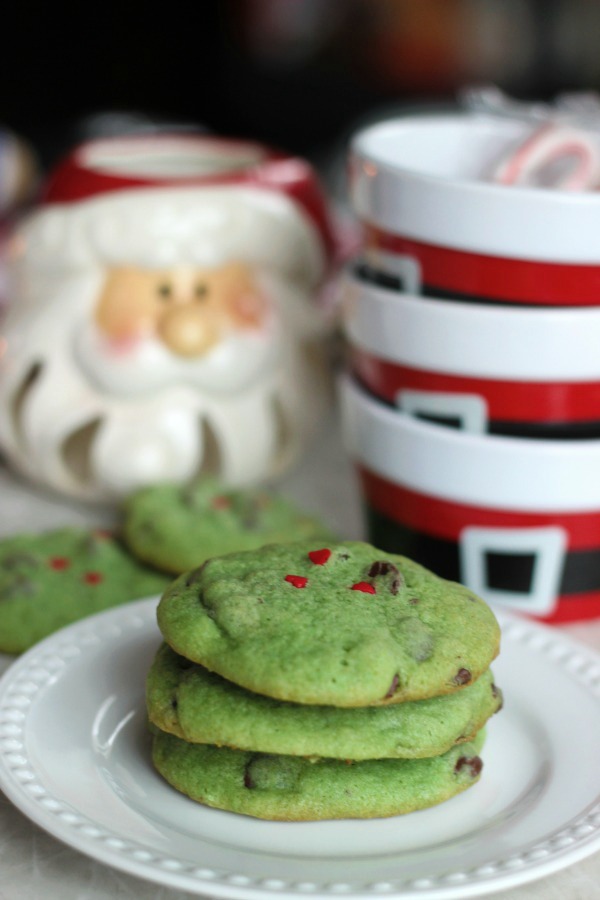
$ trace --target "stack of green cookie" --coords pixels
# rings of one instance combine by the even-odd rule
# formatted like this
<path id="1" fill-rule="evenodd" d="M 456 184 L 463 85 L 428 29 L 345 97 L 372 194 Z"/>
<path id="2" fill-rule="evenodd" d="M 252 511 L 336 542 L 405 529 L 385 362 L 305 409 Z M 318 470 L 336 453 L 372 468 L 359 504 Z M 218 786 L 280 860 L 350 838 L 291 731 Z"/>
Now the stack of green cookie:
<path id="1" fill-rule="evenodd" d="M 158 621 L 164 640 L 147 679 L 147 709 L 154 730 L 153 759 L 156 768 L 174 787 L 203 804 L 266 819 L 297 820 L 390 816 L 438 804 L 475 783 L 481 771 L 482 728 L 489 717 L 501 707 L 501 695 L 488 668 L 499 649 L 499 627 L 490 609 L 466 588 L 440 579 L 407 558 L 391 555 L 359 542 L 346 542 L 326 547 L 303 542 L 216 557 L 173 582 L 159 602 Z"/>

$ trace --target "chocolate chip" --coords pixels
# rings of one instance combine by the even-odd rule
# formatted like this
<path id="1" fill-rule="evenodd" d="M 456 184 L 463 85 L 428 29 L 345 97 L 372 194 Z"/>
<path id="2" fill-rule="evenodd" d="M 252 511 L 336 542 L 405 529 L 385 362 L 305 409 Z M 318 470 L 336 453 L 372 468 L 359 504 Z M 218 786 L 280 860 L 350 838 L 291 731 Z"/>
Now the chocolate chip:
<path id="1" fill-rule="evenodd" d="M 504 704 L 503 695 L 502 691 L 492 682 L 491 688 L 492 694 L 494 698 L 499 699 L 499 704 L 496 710 L 497 713 L 502 709 Z"/>
<path id="2" fill-rule="evenodd" d="M 20 599 L 33 596 L 38 593 L 39 587 L 32 581 L 23 576 L 17 575 L 8 583 L 3 586 L 0 595 L 0 601 L 5 600 Z"/>
<path id="3" fill-rule="evenodd" d="M 173 697 L 171 701 L 171 705 L 173 710 L 177 710 L 178 706 L 178 701 L 176 697 Z"/>
<path id="4" fill-rule="evenodd" d="M 136 526 L 138 531 L 145 536 L 155 537 L 156 533 L 156 527 L 155 523 L 151 522 L 141 522 Z"/>
<path id="5" fill-rule="evenodd" d="M 188 587 L 200 581 L 201 579 L 205 564 L 189 572 L 185 580 L 185 585 Z"/>
<path id="6" fill-rule="evenodd" d="M 235 510 L 240 519 L 243 528 L 251 531 L 256 530 L 260 527 L 263 515 L 264 504 L 260 502 L 259 498 L 254 496 L 246 497 L 245 496 L 237 499 L 235 506 Z"/>
<path id="7" fill-rule="evenodd" d="M 259 753 L 252 756 L 247 763 L 244 770 L 244 784 L 246 788 L 260 790 L 289 792 L 297 789 L 297 784 L 307 762 L 299 757 L 285 756 L 275 756 L 268 754 Z"/>
<path id="8" fill-rule="evenodd" d="M 390 686 L 387 692 L 384 697 L 385 700 L 392 697 L 396 691 L 398 687 L 399 683 L 399 675 L 396 673 L 393 678 Z"/>
<path id="9" fill-rule="evenodd" d="M 375 561 L 371 566 L 368 573 L 369 577 L 376 577 L 380 575 L 386 575 L 391 571 L 398 575 L 398 570 L 396 566 L 388 561 Z"/>
<path id="10" fill-rule="evenodd" d="M 179 495 L 182 503 L 185 507 L 193 508 L 197 506 L 199 501 L 197 485 L 194 483 L 182 485 Z"/>
<path id="11" fill-rule="evenodd" d="M 206 617 L 214 621 L 217 617 L 217 613 L 215 609 L 207 604 L 206 600 L 203 594 L 201 593 L 197 596 L 197 601 L 202 608 L 204 613 Z"/>
<path id="12" fill-rule="evenodd" d="M 410 597 L 412 598 L 409 598 L 408 603 L 411 605 L 418 605 L 420 601 L 419 598 L 414 597 Z"/>
<path id="13" fill-rule="evenodd" d="M 420 663 L 430 658 L 434 652 L 435 638 L 431 628 L 414 615 L 401 615 L 394 621 L 390 621 L 389 626 L 395 638 L 402 646 L 405 652 L 413 659 Z"/>
<path id="14" fill-rule="evenodd" d="M 39 566 L 39 559 L 32 554 L 22 551 L 16 551 L 3 557 L 0 562 L 3 569 L 10 570 L 22 567 L 32 567 L 34 568 Z"/>
<path id="15" fill-rule="evenodd" d="M 458 685 L 463 685 L 467 684 L 471 681 L 472 677 L 471 673 L 468 669 L 464 668 L 460 668 L 454 677 L 453 682 Z"/>
<path id="16" fill-rule="evenodd" d="M 89 534 L 83 538 L 80 544 L 80 551 L 86 555 L 91 556 L 97 555 L 105 542 L 106 544 L 106 539 L 105 539 L 93 534 Z"/>
<path id="17" fill-rule="evenodd" d="M 479 756 L 468 757 L 462 756 L 457 760 L 454 770 L 458 775 L 463 769 L 468 769 L 471 777 L 474 778 L 478 776 L 481 772 L 483 767 L 483 762 Z"/>
<path id="18" fill-rule="evenodd" d="M 402 583 L 402 577 L 397 567 L 389 561 L 385 560 L 382 560 L 373 562 L 368 571 L 368 577 L 373 578 L 391 576 L 390 587 L 390 591 L 393 595 L 397 594 Z"/>
<path id="19" fill-rule="evenodd" d="M 259 529 L 259 517 L 256 511 L 247 513 L 242 519 L 241 522 L 242 527 L 246 530 L 251 531 Z"/>

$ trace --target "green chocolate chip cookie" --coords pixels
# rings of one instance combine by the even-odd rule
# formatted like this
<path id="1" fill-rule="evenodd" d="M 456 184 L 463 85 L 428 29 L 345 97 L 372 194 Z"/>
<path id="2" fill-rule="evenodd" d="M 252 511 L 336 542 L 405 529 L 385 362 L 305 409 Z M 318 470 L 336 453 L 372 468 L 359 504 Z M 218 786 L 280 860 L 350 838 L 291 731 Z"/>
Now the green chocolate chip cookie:
<path id="1" fill-rule="evenodd" d="M 143 488 L 129 498 L 125 507 L 124 538 L 134 556 L 166 572 L 180 574 L 199 565 L 212 556 L 257 548 L 269 543 L 302 540 L 331 540 L 332 535 L 321 522 L 301 512 L 289 500 L 261 489 L 230 489 L 214 478 L 204 477 L 190 487 L 165 484 Z"/>
<path id="2" fill-rule="evenodd" d="M 256 693 L 296 703 L 349 707 L 423 699 L 453 692 L 474 681 L 486 671 L 499 650 L 500 629 L 489 607 L 464 586 L 443 580 L 409 559 L 384 552 L 362 542 L 344 542 L 324 547 L 316 541 L 266 546 L 258 550 L 209 559 L 203 566 L 178 578 L 165 592 L 158 607 L 158 623 L 165 640 L 177 653 Z"/>
<path id="3" fill-rule="evenodd" d="M 440 755 L 456 744 L 472 739 L 485 723 L 501 706 L 501 697 L 489 670 L 463 690 L 439 697 L 391 705 L 348 709 L 287 703 L 247 691 L 178 656 L 166 644 L 159 649 L 148 676 L 146 693 L 149 718 L 153 725 L 186 741 L 275 754 L 357 760 L 391 758 L 419 758 Z"/>
<path id="4" fill-rule="evenodd" d="M 161 592 L 169 582 L 167 577 L 146 568 L 133 559 L 112 537 L 104 533 L 71 528 L 66 528 L 38 534 L 23 534 L 0 541 L 0 651 L 16 655 L 56 630 L 78 619 L 116 605 Z"/>
<path id="5" fill-rule="evenodd" d="M 481 733 L 474 741 L 453 748 L 444 755 L 425 759 L 373 760 L 352 763 L 327 759 L 311 761 L 297 757 L 270 755 L 188 743 L 176 737 L 158 732 L 153 739 L 153 762 L 158 772 L 174 787 L 194 800 L 209 806 L 264 819 L 296 821 L 348 818 L 376 818 L 407 813 L 441 803 L 471 786 L 478 780 L 482 767 L 479 753 L 483 740 Z"/>

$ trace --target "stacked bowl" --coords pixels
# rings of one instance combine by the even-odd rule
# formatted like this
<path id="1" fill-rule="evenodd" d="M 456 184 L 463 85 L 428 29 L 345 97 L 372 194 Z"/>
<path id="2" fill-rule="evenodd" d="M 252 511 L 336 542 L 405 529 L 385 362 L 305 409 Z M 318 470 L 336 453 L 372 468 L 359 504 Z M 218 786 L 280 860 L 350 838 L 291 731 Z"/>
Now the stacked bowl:
<path id="1" fill-rule="evenodd" d="M 359 473 L 371 540 L 381 548 L 410 555 L 443 576 L 461 581 L 492 603 L 500 603 L 547 621 L 570 621 L 600 616 L 600 194 L 496 184 L 486 177 L 532 130 L 526 121 L 458 114 L 397 119 L 374 125 L 356 135 L 350 154 L 350 193 L 363 235 L 361 252 L 346 273 L 344 289 L 344 319 L 350 370 L 341 388 L 345 442 Z"/>

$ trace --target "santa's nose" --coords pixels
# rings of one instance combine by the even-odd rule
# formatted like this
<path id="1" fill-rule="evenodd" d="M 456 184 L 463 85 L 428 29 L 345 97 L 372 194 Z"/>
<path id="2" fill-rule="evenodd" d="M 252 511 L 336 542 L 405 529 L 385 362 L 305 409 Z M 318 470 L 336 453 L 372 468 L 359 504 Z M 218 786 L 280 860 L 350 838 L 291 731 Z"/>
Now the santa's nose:
<path id="1" fill-rule="evenodd" d="M 202 355 L 218 342 L 218 331 L 214 322 L 202 312 L 193 306 L 182 305 L 169 310 L 161 319 L 158 324 L 158 332 L 165 344 L 175 353 L 180 356 L 191 357 Z"/>

